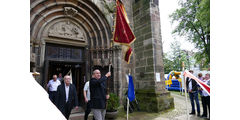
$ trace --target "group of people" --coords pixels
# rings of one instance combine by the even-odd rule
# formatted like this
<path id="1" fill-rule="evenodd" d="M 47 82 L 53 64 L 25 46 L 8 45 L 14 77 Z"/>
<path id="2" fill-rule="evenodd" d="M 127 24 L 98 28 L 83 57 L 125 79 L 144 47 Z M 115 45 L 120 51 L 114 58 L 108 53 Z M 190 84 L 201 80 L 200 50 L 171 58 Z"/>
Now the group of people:
<path id="1" fill-rule="evenodd" d="M 92 111 L 95 120 L 103 120 L 105 119 L 106 109 L 106 103 L 110 96 L 107 94 L 107 90 L 106 85 L 107 78 L 111 76 L 111 74 L 109 71 L 105 76 L 101 76 L 101 71 L 97 69 L 93 71 L 92 77 L 90 81 L 86 82 L 83 90 L 84 100 L 86 102 L 87 106 L 85 112 L 85 114 L 84 119 L 87 120 L 88 118 L 89 113 Z M 53 75 L 53 79 L 49 81 L 47 85 L 47 89 L 49 93 L 49 97 L 52 102 L 53 102 L 66 118 L 67 119 L 69 118 L 71 111 L 73 108 L 78 109 L 78 99 L 76 90 L 75 86 L 70 83 L 71 79 L 69 75 L 65 75 L 63 79 L 62 78 L 62 74 L 60 73 L 58 78 L 57 75 Z M 186 84 L 187 90 L 189 94 L 190 99 L 192 108 L 190 115 L 196 114 L 195 108 L 195 104 L 196 102 L 197 110 L 197 116 L 207 118 L 208 114 L 210 119 L 210 97 L 207 93 L 207 92 L 202 89 L 199 86 L 195 80 L 191 78 L 187 78 L 186 80 Z M 198 78 L 208 85 L 210 86 L 210 74 L 207 73 L 203 78 L 202 73 L 198 73 Z M 198 94 L 200 94 L 202 102 L 203 112 L 202 116 L 201 114 L 200 116 L 200 106 L 198 96 Z M 188 71 L 193 74 L 192 70 Z M 208 108 L 208 113 L 207 111 Z"/>
<path id="2" fill-rule="evenodd" d="M 109 71 L 105 76 L 101 76 L 101 71 L 97 69 L 93 71 L 92 77 L 90 81 L 86 82 L 83 90 L 84 99 L 87 104 L 87 109 L 86 107 L 84 119 L 87 120 L 88 118 L 89 113 L 92 111 L 95 120 L 103 120 L 105 119 L 106 109 L 106 104 L 107 98 L 108 100 L 110 96 L 107 94 L 107 90 L 106 85 L 107 78 L 111 76 L 111 74 Z M 47 88 L 49 95 L 50 100 L 52 101 L 65 117 L 67 119 L 69 119 L 69 117 L 73 108 L 78 109 L 78 99 L 76 89 L 74 85 L 69 81 L 71 81 L 71 77 L 69 75 L 65 75 L 63 79 L 62 80 L 62 75 L 61 72 L 59 76 L 57 79 L 57 75 L 53 75 L 53 79 L 48 82 L 47 87 Z"/>
<path id="3" fill-rule="evenodd" d="M 207 118 L 208 114 L 210 119 L 210 97 L 207 93 L 207 92 L 202 89 L 197 83 L 194 79 L 190 78 L 186 78 L 186 85 L 188 93 L 189 93 L 189 97 L 191 102 L 192 109 L 191 113 L 188 114 L 193 115 L 195 115 L 196 113 L 195 109 L 195 105 L 196 102 L 197 109 L 197 116 L 204 118 Z M 210 75 L 209 73 L 205 74 L 205 77 L 203 77 L 202 73 L 199 73 L 198 75 L 198 79 L 199 79 L 206 84 L 210 86 Z M 202 103 L 203 110 L 203 114 L 201 116 L 200 113 L 200 106 L 198 96 L 198 94 L 200 94 Z M 193 71 L 191 70 L 188 71 L 192 74 L 193 74 Z M 193 102 L 195 101 L 195 103 Z M 207 111 L 208 109 L 208 113 Z"/>

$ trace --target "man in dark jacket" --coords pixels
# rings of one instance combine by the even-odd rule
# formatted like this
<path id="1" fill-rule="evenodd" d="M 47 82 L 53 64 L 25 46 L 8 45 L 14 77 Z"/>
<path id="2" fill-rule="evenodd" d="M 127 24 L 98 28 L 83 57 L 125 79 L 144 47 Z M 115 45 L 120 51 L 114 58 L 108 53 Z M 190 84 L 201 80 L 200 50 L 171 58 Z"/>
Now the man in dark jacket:
<path id="1" fill-rule="evenodd" d="M 110 98 L 109 97 L 106 93 L 106 83 L 107 77 L 111 76 L 111 74 L 109 71 L 105 76 L 101 77 L 101 74 L 99 70 L 97 69 L 93 71 L 93 77 L 90 81 L 90 92 L 91 106 L 91 110 L 94 116 L 95 120 L 103 120 L 105 119 L 106 109 L 106 99 Z"/>
<path id="2" fill-rule="evenodd" d="M 190 114 L 195 114 L 195 107 L 194 100 L 195 100 L 197 107 L 197 113 L 198 111 L 197 116 L 201 117 L 200 116 L 200 108 L 198 96 L 198 86 L 197 82 L 193 79 L 189 79 L 187 76 L 186 81 L 187 91 L 188 91 L 191 103 L 192 109 L 191 113 L 188 114 L 192 115 Z M 188 71 L 192 74 L 193 74 L 193 71 L 191 70 Z"/>
<path id="3" fill-rule="evenodd" d="M 70 76 L 66 75 L 65 77 L 64 75 L 64 84 L 60 84 L 62 85 L 58 86 L 57 91 L 57 106 L 58 108 L 62 113 L 65 117 L 67 119 L 69 118 L 72 108 L 75 107 L 75 109 L 78 109 L 78 100 L 76 92 L 76 90 L 75 86 L 70 83 L 71 79 Z"/>

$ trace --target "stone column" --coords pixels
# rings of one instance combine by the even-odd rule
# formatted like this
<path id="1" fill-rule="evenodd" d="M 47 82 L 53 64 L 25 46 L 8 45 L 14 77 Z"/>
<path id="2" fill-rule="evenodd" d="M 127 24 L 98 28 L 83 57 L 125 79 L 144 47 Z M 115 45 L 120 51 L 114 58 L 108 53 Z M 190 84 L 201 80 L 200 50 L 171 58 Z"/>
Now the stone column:
<path id="1" fill-rule="evenodd" d="M 120 104 L 122 101 L 121 102 L 122 97 L 122 94 L 123 90 L 122 92 L 123 87 L 122 84 L 123 86 L 122 81 L 122 52 L 121 52 L 122 50 L 120 46 L 115 45 L 113 48 L 113 72 L 114 76 L 113 81 L 114 79 L 113 83 L 114 93 L 115 93 L 119 96 L 120 100 Z"/>
<path id="2" fill-rule="evenodd" d="M 173 99 L 168 91 L 166 91 L 165 86 L 164 72 L 163 59 L 162 42 L 161 38 L 160 19 L 158 0 L 136 0 L 133 3 L 133 11 L 134 31 L 136 38 L 134 45 L 134 50 L 136 58 L 135 59 L 135 73 L 136 85 L 135 83 L 136 89 L 136 97 L 139 103 L 141 110 L 151 112 L 157 112 L 168 109 L 174 107 Z M 157 81 L 156 76 L 158 74 L 160 74 L 160 81 Z"/>

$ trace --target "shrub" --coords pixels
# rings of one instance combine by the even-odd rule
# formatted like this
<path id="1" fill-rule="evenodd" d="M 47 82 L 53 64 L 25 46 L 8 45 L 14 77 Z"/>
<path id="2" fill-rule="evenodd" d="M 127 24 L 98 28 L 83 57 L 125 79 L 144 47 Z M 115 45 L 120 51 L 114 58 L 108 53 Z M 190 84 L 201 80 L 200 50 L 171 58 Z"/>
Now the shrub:
<path id="1" fill-rule="evenodd" d="M 110 97 L 107 101 L 107 111 L 110 112 L 117 111 L 117 110 L 119 106 L 119 98 L 116 94 L 112 93 L 110 93 Z"/>

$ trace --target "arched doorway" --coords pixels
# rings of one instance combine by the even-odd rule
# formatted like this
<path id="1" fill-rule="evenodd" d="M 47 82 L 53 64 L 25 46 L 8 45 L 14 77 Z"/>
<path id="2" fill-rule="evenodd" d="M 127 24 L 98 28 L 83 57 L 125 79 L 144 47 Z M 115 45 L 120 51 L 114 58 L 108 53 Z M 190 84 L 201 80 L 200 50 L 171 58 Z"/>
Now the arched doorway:
<path id="1" fill-rule="evenodd" d="M 92 69 L 96 66 L 101 66 L 105 71 L 107 64 L 108 66 L 109 60 L 114 61 L 109 57 L 112 56 L 110 49 L 110 40 L 112 36 L 111 29 L 104 15 L 98 8 L 95 4 L 88 0 L 31 0 L 31 8 L 30 13 L 31 17 L 30 22 L 31 46 L 31 50 L 36 56 L 35 65 L 37 69 L 41 74 L 41 85 L 44 87 L 51 78 L 53 74 L 57 74 L 59 73 L 66 74 L 70 69 L 73 74 L 73 83 L 77 87 L 80 104 L 81 105 L 83 99 L 82 93 L 82 89 L 85 81 L 89 80 Z"/>

